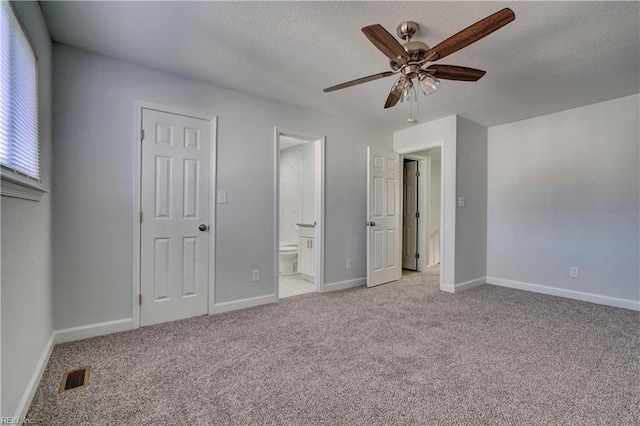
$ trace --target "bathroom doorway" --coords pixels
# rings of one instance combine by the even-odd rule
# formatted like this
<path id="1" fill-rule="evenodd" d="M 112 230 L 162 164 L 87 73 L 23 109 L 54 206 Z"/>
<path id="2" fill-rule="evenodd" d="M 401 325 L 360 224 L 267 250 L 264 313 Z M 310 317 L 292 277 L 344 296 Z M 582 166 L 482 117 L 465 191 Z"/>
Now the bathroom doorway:
<path id="1" fill-rule="evenodd" d="M 323 250 L 324 176 L 324 138 L 276 129 L 275 141 L 276 161 L 275 173 L 276 177 L 275 223 L 276 245 L 275 249 L 276 275 L 276 297 L 283 298 L 314 292 L 321 292 L 323 288 L 323 264 L 324 254 Z"/>

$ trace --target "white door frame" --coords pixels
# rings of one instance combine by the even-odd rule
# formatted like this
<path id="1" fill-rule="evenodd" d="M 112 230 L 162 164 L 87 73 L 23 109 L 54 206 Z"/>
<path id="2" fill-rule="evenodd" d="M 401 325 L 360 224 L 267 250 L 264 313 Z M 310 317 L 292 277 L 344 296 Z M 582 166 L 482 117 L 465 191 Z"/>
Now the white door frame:
<path id="1" fill-rule="evenodd" d="M 441 168 L 440 172 L 441 176 L 440 213 L 441 224 L 440 237 L 440 289 L 446 291 L 451 292 L 446 287 L 444 281 L 444 274 L 446 258 L 444 248 L 445 243 L 442 230 L 445 228 L 445 192 L 446 188 L 445 181 L 445 156 L 444 143 L 440 142 L 435 144 L 429 144 L 422 148 L 413 148 L 399 151 L 402 162 L 405 158 L 419 160 L 419 170 L 421 174 L 420 182 L 426 189 L 426 194 L 419 193 L 419 205 L 422 210 L 426 204 L 424 197 L 428 196 L 430 185 L 426 185 L 427 180 L 427 176 L 430 172 L 431 166 L 430 161 L 420 156 L 416 156 L 411 154 L 437 148 L 440 148 L 441 156 Z M 428 235 L 421 233 L 418 242 L 418 247 L 420 255 L 428 256 Z M 423 230 L 427 229 L 428 219 L 428 209 L 424 209 L 424 215 L 422 211 L 419 219 L 418 228 Z M 424 259 L 418 263 L 418 271 L 424 271 Z M 451 187 L 447 193 L 451 192 Z"/>
<path id="2" fill-rule="evenodd" d="M 420 229 L 422 230 L 424 218 L 422 198 L 420 195 L 421 188 L 423 188 L 424 182 L 424 173 L 422 167 L 423 160 L 417 157 L 406 155 L 401 157 L 401 162 L 403 169 L 401 187 L 404 188 L 404 184 L 405 178 L 404 169 L 406 165 L 405 160 L 415 161 L 416 165 L 416 170 L 419 174 L 415 192 L 416 200 L 416 204 L 415 208 L 419 215 L 416 221 L 416 229 L 413 230 L 416 234 L 416 242 L 415 253 L 419 253 L 419 258 L 415 259 L 416 271 L 420 272 L 424 270 L 422 260 L 424 256 L 425 249 L 422 245 Z M 404 197 L 405 191 L 403 190 L 401 194 L 401 205 L 403 221 L 403 229 L 401 242 L 403 254 L 404 252 L 404 235 L 404 221 L 405 213 L 404 208 L 406 205 Z M 404 270 L 404 255 L 403 257 L 403 268 Z M 410 270 L 412 268 L 406 268 Z"/>
<path id="3" fill-rule="evenodd" d="M 274 267 L 275 296 L 279 301 L 279 263 L 280 221 L 279 209 L 280 199 L 280 165 L 279 160 L 280 136 L 287 136 L 315 143 L 315 205 L 316 223 L 314 240 L 316 273 L 314 279 L 317 293 L 324 292 L 324 249 L 325 245 L 324 234 L 325 190 L 324 186 L 325 178 L 325 150 L 326 138 L 294 130 L 275 127 L 274 132 L 274 183 L 275 187 L 274 208 L 274 235 L 275 239 L 274 256 Z"/>
<path id="4" fill-rule="evenodd" d="M 428 242 L 428 235 L 421 231 L 428 229 L 428 212 L 427 205 L 429 197 L 430 187 L 429 183 L 430 169 L 430 158 L 426 158 L 418 155 L 405 154 L 401 156 L 403 160 L 406 159 L 417 161 L 418 165 L 418 170 L 420 174 L 418 188 L 418 210 L 420 214 L 417 225 L 418 227 L 417 250 L 420 255 L 419 261 L 417 263 L 417 272 L 423 272 L 426 268 L 424 260 L 428 257 L 429 253 Z"/>
<path id="5" fill-rule="evenodd" d="M 135 105 L 135 111 L 134 158 L 133 241 L 132 264 L 132 328 L 140 328 L 140 311 L 139 299 L 141 292 L 141 229 L 140 223 L 141 203 L 141 176 L 142 170 L 141 166 L 142 156 L 142 109 L 149 109 L 206 120 L 210 122 L 210 176 L 209 211 L 209 230 L 208 295 L 208 314 L 214 314 L 215 264 L 215 237 L 216 229 L 215 214 L 216 202 L 216 179 L 217 169 L 216 165 L 217 139 L 217 116 L 200 112 L 189 111 L 184 109 L 141 100 L 136 100 Z"/>

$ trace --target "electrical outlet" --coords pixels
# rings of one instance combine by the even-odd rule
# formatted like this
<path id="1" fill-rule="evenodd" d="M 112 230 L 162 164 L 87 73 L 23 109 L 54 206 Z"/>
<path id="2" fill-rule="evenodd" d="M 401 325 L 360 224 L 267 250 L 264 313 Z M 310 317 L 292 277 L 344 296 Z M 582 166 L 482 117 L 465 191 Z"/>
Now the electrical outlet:
<path id="1" fill-rule="evenodd" d="M 352 269 L 352 261 L 351 259 L 347 259 L 346 262 L 346 269 L 348 270 Z"/>
<path id="2" fill-rule="evenodd" d="M 462 197 L 462 196 L 458 198 L 458 206 L 460 207 L 464 207 L 466 203 L 466 201 L 465 197 Z"/>
<path id="3" fill-rule="evenodd" d="M 260 271 L 259 269 L 257 270 L 253 270 L 252 278 L 253 282 L 257 282 L 260 281 Z"/>
<path id="4" fill-rule="evenodd" d="M 570 274 L 569 272 L 570 277 L 577 278 L 579 277 L 579 268 L 577 267 L 570 267 Z"/>

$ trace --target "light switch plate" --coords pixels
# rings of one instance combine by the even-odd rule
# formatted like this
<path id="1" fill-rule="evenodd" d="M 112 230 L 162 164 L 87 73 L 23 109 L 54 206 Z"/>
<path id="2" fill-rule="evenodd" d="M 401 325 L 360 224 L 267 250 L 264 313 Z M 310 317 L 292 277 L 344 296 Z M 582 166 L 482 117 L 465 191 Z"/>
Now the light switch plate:
<path id="1" fill-rule="evenodd" d="M 227 192 L 225 191 L 219 191 L 218 194 L 218 202 L 221 204 L 226 204 L 227 202 Z"/>

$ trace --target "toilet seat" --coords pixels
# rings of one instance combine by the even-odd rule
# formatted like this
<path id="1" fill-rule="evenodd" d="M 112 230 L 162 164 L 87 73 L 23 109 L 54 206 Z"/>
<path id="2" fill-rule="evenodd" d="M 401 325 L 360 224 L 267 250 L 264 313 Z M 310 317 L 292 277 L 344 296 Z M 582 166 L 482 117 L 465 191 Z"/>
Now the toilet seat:
<path id="1" fill-rule="evenodd" d="M 293 254 L 298 252 L 298 248 L 294 246 L 283 246 L 285 247 L 280 247 L 279 252 L 282 254 Z"/>

